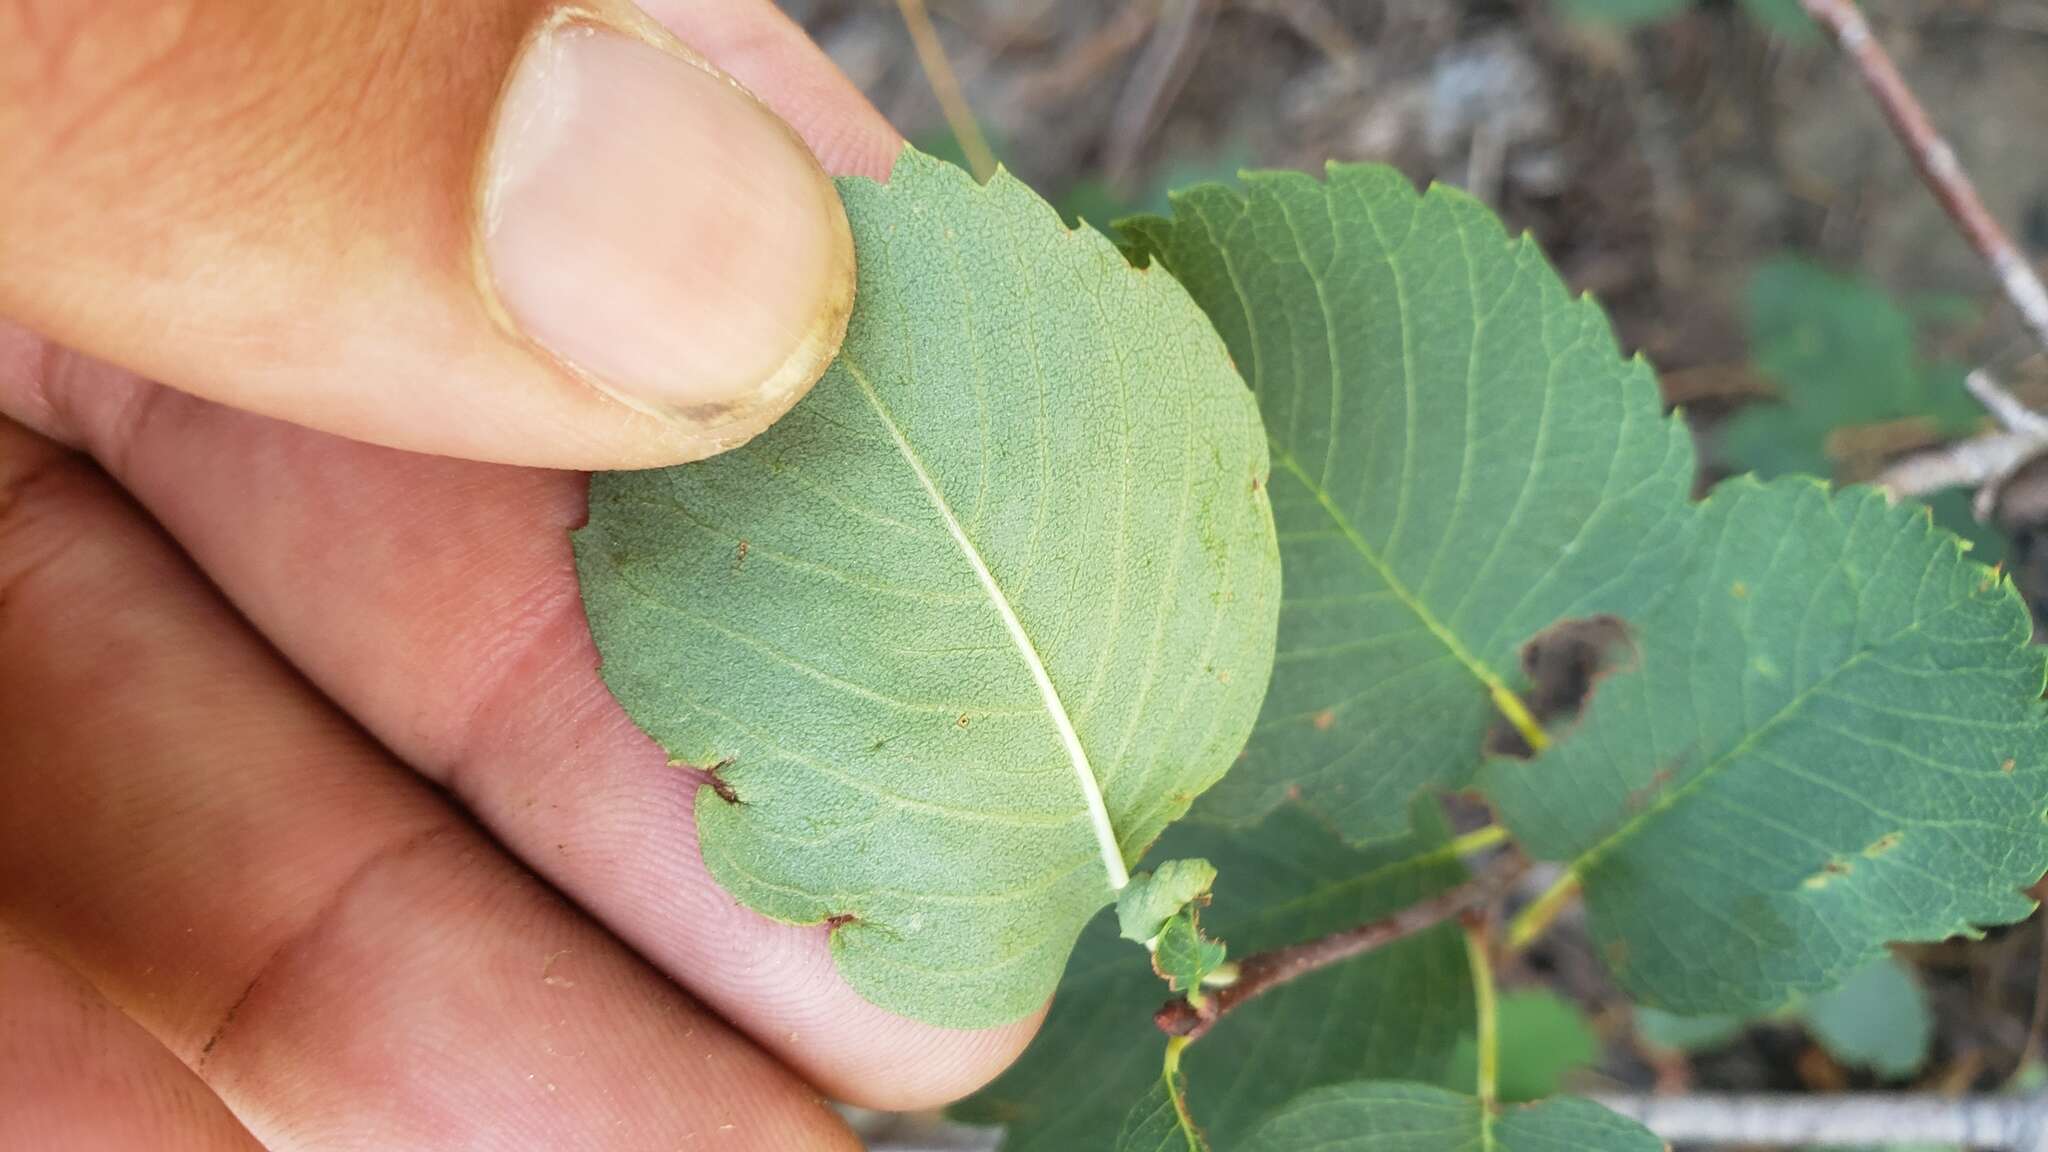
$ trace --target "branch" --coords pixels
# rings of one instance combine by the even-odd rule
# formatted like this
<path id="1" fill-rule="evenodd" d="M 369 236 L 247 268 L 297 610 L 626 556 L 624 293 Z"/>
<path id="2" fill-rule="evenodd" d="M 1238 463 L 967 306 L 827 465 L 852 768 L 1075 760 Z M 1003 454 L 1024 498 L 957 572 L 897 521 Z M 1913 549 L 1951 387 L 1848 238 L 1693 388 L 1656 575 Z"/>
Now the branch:
<path id="1" fill-rule="evenodd" d="M 1850 1145 L 1891 1146 L 1935 1144 L 2007 1152 L 2048 1152 L 2048 1096 L 1941 1096 L 1921 1094 L 1771 1095 L 1707 1095 L 1681 1096 L 1596 1096 L 1598 1103 L 1647 1127 L 1667 1142 L 1794 1147 Z"/>
<path id="2" fill-rule="evenodd" d="M 1205 1006 L 1199 1010 L 1182 997 L 1170 1000 L 1155 1013 L 1154 1022 L 1166 1035 L 1198 1039 L 1233 1009 L 1271 989 L 1328 966 L 1398 942 L 1486 905 L 1509 889 L 1527 865 L 1516 855 L 1506 864 L 1386 917 L 1314 940 L 1251 956 L 1238 963 L 1238 977 L 1233 983 L 1207 993 Z"/>
<path id="3" fill-rule="evenodd" d="M 1801 0 L 1806 11 L 1831 35 L 1855 64 L 1889 124 L 1906 147 L 1923 181 L 1988 265 L 2030 332 L 2048 349 L 2048 290 L 2024 256 L 1986 207 L 1953 150 L 1935 130 L 1926 111 L 1874 34 L 1853 0 Z"/>

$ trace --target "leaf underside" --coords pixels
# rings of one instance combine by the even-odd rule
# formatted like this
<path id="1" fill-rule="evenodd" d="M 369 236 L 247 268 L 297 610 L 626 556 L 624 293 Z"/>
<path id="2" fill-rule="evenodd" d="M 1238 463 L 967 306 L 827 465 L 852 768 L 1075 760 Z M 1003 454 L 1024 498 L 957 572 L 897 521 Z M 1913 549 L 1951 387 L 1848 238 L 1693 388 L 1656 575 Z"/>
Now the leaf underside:
<path id="1" fill-rule="evenodd" d="M 1640 360 L 1622 360 L 1598 306 L 1570 295 L 1529 238 L 1509 238 L 1490 211 L 1467 195 L 1437 186 L 1419 195 L 1400 173 L 1383 167 L 1331 165 L 1326 183 L 1295 173 L 1246 173 L 1244 192 L 1209 184 L 1175 196 L 1173 217 L 1120 222 L 1138 258 L 1159 261 L 1184 283 L 1213 320 L 1258 398 L 1272 446 L 1274 509 L 1284 562 L 1285 593 L 1274 682 L 1243 762 L 1203 800 L 1202 813 L 1214 819 L 1254 819 L 1294 788 L 1356 841 L 1401 834 L 1410 799 L 1419 789 L 1463 787 L 1479 764 L 1498 695 L 1520 687 L 1520 646 L 1562 617 L 1624 612 L 1629 573 L 1652 562 L 1686 516 L 1694 459 L 1686 429 L 1661 413 L 1655 376 Z"/>
<path id="2" fill-rule="evenodd" d="M 1237 1008 L 1183 1055 L 1195 1117 L 1218 1149 L 1235 1149 L 1250 1125 L 1303 1088 L 1367 1077 L 1426 1079 L 1440 1076 L 1474 1012 L 1462 934 L 1447 925 L 1289 983 Z M 952 1109 L 963 1122 L 1008 1125 L 1003 1152 L 1054 1152 L 1111 1147 L 1131 1103 L 1144 1097 L 1159 1078 L 1158 1033 L 1149 1016 L 1167 994 L 1130 944 L 1119 939 L 1114 916 L 1106 914 L 1089 926 L 1039 1035 L 1017 1064 L 982 1092 Z M 1447 855 L 1425 856 L 1447 839 L 1442 817 L 1431 806 L 1418 809 L 1417 834 L 1366 850 L 1347 847 L 1316 816 L 1286 804 L 1257 827 L 1223 827 L 1189 820 L 1167 832 L 1156 852 L 1205 857 L 1218 867 L 1215 898 L 1202 922 L 1241 954 L 1309 939 L 1390 914 L 1465 879 L 1464 869 Z"/>
<path id="3" fill-rule="evenodd" d="M 2039 701 L 2044 668 L 2018 597 L 1912 507 L 1892 508 L 1867 488 L 1832 493 L 1812 480 L 1734 481 L 1694 504 L 1692 447 L 1641 361 L 1623 361 L 1595 304 L 1569 295 L 1527 239 L 1509 240 L 1485 207 L 1440 187 L 1418 194 L 1391 169 L 1332 165 L 1325 183 L 1297 174 L 1246 174 L 1244 191 L 1208 186 L 1175 197 L 1173 218 L 1124 222 L 1134 256 L 1170 268 L 1208 311 L 1258 395 L 1272 447 L 1274 507 L 1286 572 L 1275 679 L 1242 763 L 1196 809 L 1206 819 L 1253 817 L 1292 791 L 1360 842 L 1399 832 L 1415 793 L 1477 783 L 1531 853 L 1567 863 L 1585 886 L 1594 931 L 1623 984 L 1647 1003 L 1689 1013 L 1758 1011 L 1836 983 L 1896 941 L 1932 939 L 2025 917 L 2031 905 L 2020 893 L 2048 864 L 2048 738 Z M 1550 720 L 1547 753 L 1480 765 L 1487 729 L 1525 706 L 1521 646 L 1561 621 L 1611 615 L 1627 634 L 1627 663 L 1590 678 L 1590 704 Z"/>
<path id="4" fill-rule="evenodd" d="M 1631 620 L 1642 669 L 1602 683 L 1578 724 L 1535 761 L 1495 761 L 1478 781 L 1525 849 L 1568 864 L 1584 883 L 1592 933 L 1621 983 L 1646 1004 L 1685 1013 L 1760 1011 L 1832 985 L 1883 954 L 1886 941 L 1932 940 L 2025 918 L 2033 904 L 2020 891 L 2038 877 L 2048 853 L 2048 752 L 2040 700 L 2044 667 L 2025 611 L 2009 584 L 1974 562 L 1917 507 L 1892 507 L 1870 488 L 1830 493 L 1814 480 L 1726 482 L 1703 503 L 1686 561 Z"/>
<path id="5" fill-rule="evenodd" d="M 1338 1085 L 1303 1094 L 1270 1117 L 1244 1144 L 1245 1152 L 1420 1152 L 1664 1152 L 1665 1144 L 1643 1128 L 1587 1100 L 1561 1097 L 1530 1105 L 1508 1106 L 1491 1118 L 1477 1099 L 1426 1085 L 1402 1083 L 1370 1082 Z"/>
<path id="6" fill-rule="evenodd" d="M 599 475 L 575 552 L 606 681 L 633 718 L 681 764 L 717 768 L 718 788 L 700 788 L 695 811 L 704 858 L 717 881 L 751 908 L 786 922 L 832 924 L 832 951 L 848 983 L 875 1004 L 930 1023 L 966 1029 L 1013 1021 L 1043 1006 L 1084 923 L 1112 897 L 1124 867 L 1227 768 L 1248 733 L 1268 678 L 1280 581 L 1266 490 L 1268 459 L 1256 411 L 1205 318 L 1170 278 L 1132 269 L 1099 234 L 1068 230 L 1046 204 L 1007 174 L 981 187 L 959 171 L 906 148 L 889 183 L 840 182 L 859 257 L 858 303 L 840 356 L 811 394 L 767 434 L 714 460 L 669 470 Z"/>

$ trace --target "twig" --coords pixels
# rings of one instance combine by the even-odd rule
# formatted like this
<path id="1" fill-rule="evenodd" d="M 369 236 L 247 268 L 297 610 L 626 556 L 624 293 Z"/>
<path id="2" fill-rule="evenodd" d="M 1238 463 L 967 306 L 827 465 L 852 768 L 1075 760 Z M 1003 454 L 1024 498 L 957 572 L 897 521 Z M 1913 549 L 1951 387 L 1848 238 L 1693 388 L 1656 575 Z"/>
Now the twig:
<path id="1" fill-rule="evenodd" d="M 1889 124 L 1907 148 L 1919 174 L 1960 230 L 1988 264 L 2024 323 L 2044 348 L 2048 348 L 2048 288 L 1982 201 L 1954 151 L 1935 130 L 1927 112 L 1873 33 L 1854 0 L 1801 0 L 1806 11 L 1831 34 L 1855 64 Z"/>
<path id="2" fill-rule="evenodd" d="M 1526 865 L 1517 855 L 1506 862 L 1465 883 L 1410 906 L 1386 918 L 1362 924 L 1321 938 L 1254 955 L 1239 962 L 1238 980 L 1207 995 L 1205 1007 L 1199 1010 L 1180 997 L 1166 1003 L 1154 1014 L 1154 1023 L 1167 1035 L 1198 1039 L 1233 1009 L 1271 989 L 1328 966 L 1395 943 L 1477 909 L 1508 889 Z"/>
<path id="3" fill-rule="evenodd" d="M 996 171 L 996 159 L 969 106 L 923 0 L 897 0 L 899 9 L 919 60 L 943 113 L 977 181 L 986 182 Z"/>
<path id="4" fill-rule="evenodd" d="M 1113 186 L 1127 187 L 1141 150 L 1164 111 L 1184 83 L 1215 14 L 1216 0 L 1166 0 L 1166 6 L 1134 68 L 1112 119 L 1104 163 L 1105 176 Z"/>
<path id="5" fill-rule="evenodd" d="M 2048 440 L 2048 418 L 2030 409 L 1985 370 L 1980 368 L 1969 373 L 1965 382 L 1967 388 L 2007 431 L 2028 434 Z"/>
<path id="6" fill-rule="evenodd" d="M 1644 1125 L 1668 1142 L 1799 1147 L 1851 1145 L 1888 1146 L 1937 1144 L 2007 1152 L 2048 1152 L 2048 1099 L 2041 1096 L 1941 1096 L 1921 1094 L 1775 1095 L 1706 1095 L 1675 1096 L 1596 1096 L 1599 1103 Z"/>
<path id="7" fill-rule="evenodd" d="M 1938 449 L 1910 456 L 1886 469 L 1877 479 L 1877 484 L 1902 497 L 1920 497 L 1950 488 L 1983 486 L 1997 480 L 2048 445 L 2041 436 L 2007 432 L 1997 432 L 1957 442 Z"/>

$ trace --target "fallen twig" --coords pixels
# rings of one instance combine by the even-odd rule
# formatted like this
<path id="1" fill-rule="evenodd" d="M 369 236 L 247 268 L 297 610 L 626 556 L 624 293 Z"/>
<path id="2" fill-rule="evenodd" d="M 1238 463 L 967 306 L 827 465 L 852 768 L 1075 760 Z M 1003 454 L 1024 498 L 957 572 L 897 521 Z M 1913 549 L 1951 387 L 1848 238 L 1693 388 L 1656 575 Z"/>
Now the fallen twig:
<path id="1" fill-rule="evenodd" d="M 1916 171 L 1973 248 L 1984 259 L 2022 321 L 2043 348 L 2048 348 L 2048 287 L 1984 203 L 1954 149 L 1940 136 L 1923 106 L 1853 0 L 1801 0 L 1804 8 L 1854 63 L 1884 117 L 1906 149 Z M 1921 495 L 1953 487 L 1977 487 L 1975 510 L 1979 520 L 1988 516 L 2002 481 L 2010 472 L 2048 446 L 2048 419 L 2029 410 L 1981 369 L 1966 381 L 1974 395 L 2006 429 L 1905 460 L 1885 472 L 1878 483 L 1900 495 Z"/>
<path id="2" fill-rule="evenodd" d="M 1630 1095 L 1595 1097 L 1601 1104 L 1640 1123 L 1667 1142 L 1770 1147 L 1948 1145 L 2001 1152 L 2048 1152 L 2048 1098 L 2037 1096 L 1941 1096 L 1921 1094 L 1773 1095 L 1707 1095 L 1675 1096 Z"/>
<path id="3" fill-rule="evenodd" d="M 1969 242 L 1985 260 L 2024 323 L 2044 348 L 2048 348 L 2048 288 L 1984 203 L 1952 147 L 1936 131 L 1926 111 L 1852 0 L 1801 0 L 1805 9 L 1822 28 L 1829 32 L 1854 63 L 1890 126 L 1907 148 L 1916 170 Z"/>

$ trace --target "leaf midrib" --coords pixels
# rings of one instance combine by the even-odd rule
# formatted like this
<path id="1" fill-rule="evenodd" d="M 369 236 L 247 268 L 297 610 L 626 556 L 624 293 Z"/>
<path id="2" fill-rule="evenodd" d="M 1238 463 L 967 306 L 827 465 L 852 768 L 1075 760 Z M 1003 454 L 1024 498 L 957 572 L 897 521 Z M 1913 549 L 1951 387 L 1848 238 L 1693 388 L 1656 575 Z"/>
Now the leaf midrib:
<path id="1" fill-rule="evenodd" d="M 843 360 L 849 374 L 893 440 L 899 452 L 989 598 L 1039 692 L 1072 767 L 1084 801 L 1111 891 L 1121 891 L 1131 879 L 1107 807 L 1102 788 L 1065 706 L 1034 643 L 1004 591 L 879 394 L 858 366 Z"/>

